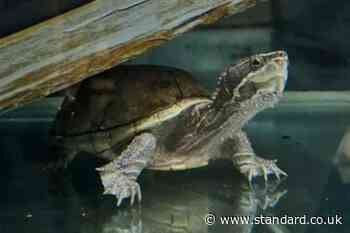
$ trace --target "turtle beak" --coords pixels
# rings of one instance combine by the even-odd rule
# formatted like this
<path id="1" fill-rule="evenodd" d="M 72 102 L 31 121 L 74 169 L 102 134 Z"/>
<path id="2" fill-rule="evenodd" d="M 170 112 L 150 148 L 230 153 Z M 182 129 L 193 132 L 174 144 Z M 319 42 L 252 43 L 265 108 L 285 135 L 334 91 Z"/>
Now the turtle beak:
<path id="1" fill-rule="evenodd" d="M 289 61 L 287 53 L 283 51 L 278 51 L 274 53 L 275 55 L 275 57 L 271 60 L 278 66 L 277 71 L 277 75 L 276 79 L 277 85 L 277 92 L 281 93 L 284 91 L 287 84 L 288 78 L 288 69 Z"/>
<path id="2" fill-rule="evenodd" d="M 251 80 L 258 88 L 260 93 L 275 93 L 282 94 L 286 86 L 288 77 L 288 65 L 289 63 L 287 53 L 283 51 L 277 51 L 269 53 L 259 55 L 263 57 L 266 62 L 264 66 L 252 75 Z"/>

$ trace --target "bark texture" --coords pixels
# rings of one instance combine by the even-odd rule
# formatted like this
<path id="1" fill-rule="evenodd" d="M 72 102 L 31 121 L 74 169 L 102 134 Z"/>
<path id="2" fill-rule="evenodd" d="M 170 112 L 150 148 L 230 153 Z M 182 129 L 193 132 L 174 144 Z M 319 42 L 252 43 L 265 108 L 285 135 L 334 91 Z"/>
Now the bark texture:
<path id="1" fill-rule="evenodd" d="M 200 24 L 209 24 L 225 16 L 240 12 L 255 4 L 255 0 L 127 0 L 98 0 L 54 18 L 4 38 L 0 39 L 0 110 L 16 107 L 65 88 L 112 67 L 144 52 L 148 49 L 170 40 L 176 36 L 187 31 Z"/>

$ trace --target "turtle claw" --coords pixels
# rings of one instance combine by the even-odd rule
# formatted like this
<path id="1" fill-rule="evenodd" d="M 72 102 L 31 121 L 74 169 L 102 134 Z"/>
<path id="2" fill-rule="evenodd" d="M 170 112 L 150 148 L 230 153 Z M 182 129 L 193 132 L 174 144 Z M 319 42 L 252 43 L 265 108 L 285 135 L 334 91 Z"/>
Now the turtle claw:
<path id="1" fill-rule="evenodd" d="M 117 200 L 117 206 L 119 207 L 122 203 L 124 199 L 129 198 L 130 198 L 130 204 L 133 205 L 135 201 L 136 197 L 139 202 L 141 201 L 141 189 L 139 184 L 132 178 L 124 174 L 115 172 L 111 173 L 104 172 L 106 171 L 104 170 L 99 169 L 97 170 L 101 172 L 101 177 L 102 183 L 105 189 L 106 190 L 102 193 L 105 195 L 106 194 L 110 194 L 116 196 Z"/>
<path id="2" fill-rule="evenodd" d="M 277 205 L 281 198 L 285 196 L 288 192 L 287 190 L 283 190 L 281 191 L 277 191 L 274 193 L 267 193 L 261 197 L 260 198 L 258 202 L 259 205 L 261 209 L 265 210 L 268 208 L 272 208 Z"/>
<path id="3" fill-rule="evenodd" d="M 139 186 L 138 183 L 136 188 L 131 190 L 131 200 L 130 202 L 131 206 L 134 204 L 135 200 L 136 197 L 137 199 L 137 200 L 140 204 L 142 197 L 140 185 Z"/>
<path id="4" fill-rule="evenodd" d="M 121 204 L 123 200 L 123 198 L 119 198 L 117 203 L 117 207 L 119 207 Z"/>
<path id="5" fill-rule="evenodd" d="M 240 167 L 240 171 L 247 177 L 250 184 L 254 178 L 258 176 L 263 176 L 266 184 L 267 180 L 268 182 L 268 175 L 272 175 L 271 174 L 275 175 L 278 180 L 282 179 L 281 178 L 281 175 L 286 176 L 288 176 L 287 173 L 280 169 L 276 164 L 277 160 L 269 160 L 258 157 L 254 157 L 252 160 L 250 157 L 250 159 L 242 163 Z"/>
<path id="6" fill-rule="evenodd" d="M 135 181 L 133 181 L 131 180 L 130 182 L 123 187 L 122 187 L 120 191 L 118 190 L 112 192 L 111 194 L 114 194 L 117 198 L 118 199 L 117 206 L 119 207 L 122 203 L 124 199 L 129 198 L 130 198 L 130 203 L 131 207 L 134 203 L 136 198 L 137 198 L 139 202 L 141 199 L 140 200 L 141 193 L 139 184 Z"/>
<path id="7" fill-rule="evenodd" d="M 135 197 L 135 190 L 132 189 L 131 192 L 130 203 L 131 207 L 134 203 Z"/>

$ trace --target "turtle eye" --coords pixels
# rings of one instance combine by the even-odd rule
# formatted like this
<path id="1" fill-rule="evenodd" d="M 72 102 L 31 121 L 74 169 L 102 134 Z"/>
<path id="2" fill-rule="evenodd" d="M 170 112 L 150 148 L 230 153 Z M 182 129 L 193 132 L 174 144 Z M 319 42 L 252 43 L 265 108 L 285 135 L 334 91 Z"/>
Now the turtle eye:
<path id="1" fill-rule="evenodd" d="M 263 63 L 263 59 L 259 57 L 254 57 L 253 59 L 252 57 L 251 64 L 252 68 L 255 69 L 259 68 Z"/>

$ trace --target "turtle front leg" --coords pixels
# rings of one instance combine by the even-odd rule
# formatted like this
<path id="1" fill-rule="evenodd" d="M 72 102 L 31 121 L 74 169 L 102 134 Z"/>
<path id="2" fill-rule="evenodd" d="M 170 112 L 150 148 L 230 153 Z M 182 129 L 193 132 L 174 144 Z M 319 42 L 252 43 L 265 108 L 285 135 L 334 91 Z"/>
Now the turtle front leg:
<path id="1" fill-rule="evenodd" d="M 287 174 L 276 165 L 276 160 L 269 160 L 256 156 L 248 139 L 245 132 L 241 131 L 232 137 L 234 144 L 234 152 L 232 158 L 233 163 L 236 168 L 243 174 L 248 178 L 249 182 L 254 178 L 258 176 L 263 176 L 266 182 L 269 174 L 274 174 L 279 180 L 281 175 L 287 176 Z"/>
<path id="2" fill-rule="evenodd" d="M 143 133 L 143 134 L 136 136 L 124 151 L 120 154 L 116 159 L 104 166 L 96 169 L 100 174 L 103 186 L 104 186 L 104 194 L 111 194 L 116 196 L 118 200 L 117 204 L 119 207 L 124 199 L 130 197 L 131 204 L 133 204 L 136 196 L 140 203 L 142 197 L 140 187 L 136 180 L 139 175 L 146 166 L 147 166 L 151 159 L 156 147 L 156 139 L 151 133 Z M 114 155 L 113 149 L 103 152 L 102 156 L 110 157 Z"/>

